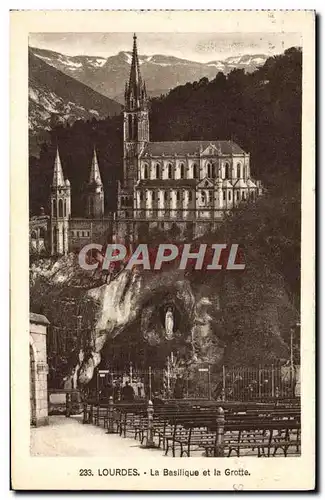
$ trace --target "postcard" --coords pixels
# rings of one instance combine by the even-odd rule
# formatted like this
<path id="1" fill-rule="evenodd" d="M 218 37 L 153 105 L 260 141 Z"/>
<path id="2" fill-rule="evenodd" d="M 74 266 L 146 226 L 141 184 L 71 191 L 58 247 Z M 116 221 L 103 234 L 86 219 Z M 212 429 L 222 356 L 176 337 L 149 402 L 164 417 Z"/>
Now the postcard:
<path id="1" fill-rule="evenodd" d="M 315 489 L 315 334 L 314 330 L 315 262 L 315 11 L 76 11 L 12 11 L 11 16 L 11 392 L 12 490 L 69 490 L 308 491 Z"/>

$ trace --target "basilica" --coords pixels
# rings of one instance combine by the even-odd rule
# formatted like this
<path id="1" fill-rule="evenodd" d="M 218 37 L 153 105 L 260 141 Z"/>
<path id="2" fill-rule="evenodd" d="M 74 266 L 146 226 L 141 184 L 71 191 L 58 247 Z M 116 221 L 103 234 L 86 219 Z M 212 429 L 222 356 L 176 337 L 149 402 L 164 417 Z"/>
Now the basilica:
<path id="1" fill-rule="evenodd" d="M 216 228 L 226 213 L 236 208 L 239 204 L 249 200 L 254 201 L 263 191 L 261 182 L 251 178 L 250 155 L 232 140 L 150 142 L 149 104 L 145 84 L 141 76 L 137 47 L 137 38 L 134 34 L 132 57 L 129 80 L 126 84 L 123 133 L 123 177 L 118 186 L 118 205 L 115 213 L 104 214 L 104 190 L 95 149 L 91 163 L 87 196 L 86 217 L 74 218 L 71 214 L 70 180 L 65 180 L 58 150 L 56 154 L 51 192 L 51 216 L 34 217 L 31 221 L 31 246 L 37 252 L 47 247 L 52 254 L 65 254 L 92 242 L 135 242 L 155 229 L 169 231 L 176 227 L 179 237 L 196 237 Z M 40 233 L 44 235 L 44 242 L 41 241 Z"/>

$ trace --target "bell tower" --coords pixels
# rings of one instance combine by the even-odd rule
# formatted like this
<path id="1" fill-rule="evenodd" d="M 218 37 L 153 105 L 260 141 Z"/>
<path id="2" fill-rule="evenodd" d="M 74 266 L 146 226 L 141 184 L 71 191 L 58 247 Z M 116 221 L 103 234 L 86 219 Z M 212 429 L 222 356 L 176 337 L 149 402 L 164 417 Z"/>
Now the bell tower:
<path id="1" fill-rule="evenodd" d="M 63 172 L 58 148 L 57 148 L 55 157 L 53 178 L 51 189 L 51 255 L 66 255 L 69 250 L 69 221 L 71 213 L 71 194 L 70 183 L 68 179 L 64 180 Z"/>
<path id="2" fill-rule="evenodd" d="M 132 58 L 129 81 L 126 85 L 125 90 L 124 125 L 124 137 L 123 188 L 132 190 L 132 198 L 133 196 L 133 186 L 137 179 L 138 156 L 146 143 L 149 142 L 149 124 L 148 103 L 145 83 L 142 79 L 140 72 L 140 68 L 137 49 L 137 38 L 134 33 L 133 44 Z"/>
<path id="3" fill-rule="evenodd" d="M 137 36 L 134 34 L 131 66 L 129 80 L 125 86 L 125 99 L 124 114 L 123 137 L 123 180 L 118 183 L 118 208 L 116 226 L 116 234 L 120 241 L 132 241 L 134 236 L 134 226 L 132 222 L 134 215 L 135 198 L 134 187 L 138 179 L 139 161 L 139 157 L 144 147 L 149 141 L 149 117 L 147 93 L 145 83 L 142 79 L 140 71 L 140 67 L 137 48 Z"/>

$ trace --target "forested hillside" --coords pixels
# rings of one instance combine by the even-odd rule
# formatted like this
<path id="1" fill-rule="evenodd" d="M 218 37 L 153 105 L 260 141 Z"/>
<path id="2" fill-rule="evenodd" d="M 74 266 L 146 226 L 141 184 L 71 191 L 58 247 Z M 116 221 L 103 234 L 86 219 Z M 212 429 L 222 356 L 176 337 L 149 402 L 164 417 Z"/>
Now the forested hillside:
<path id="1" fill-rule="evenodd" d="M 290 48 L 282 55 L 269 58 L 264 66 L 249 75 L 242 70 L 234 70 L 226 76 L 219 72 L 213 80 L 205 79 L 177 87 L 166 96 L 152 99 L 150 113 L 151 140 L 159 140 L 232 139 L 251 154 L 251 169 L 254 177 L 262 180 L 270 191 L 275 186 L 282 191 L 299 189 L 301 149 L 301 70 L 302 56 L 300 48 Z M 78 121 L 70 126 L 59 126 L 51 131 L 49 142 L 42 145 L 40 158 L 30 157 L 30 209 L 33 214 L 38 213 L 41 205 L 47 210 L 55 151 L 58 143 L 65 176 L 69 178 L 72 188 L 72 209 L 74 215 L 82 215 L 84 206 L 83 189 L 88 178 L 93 146 L 96 145 L 101 172 L 105 186 L 106 210 L 115 207 L 115 180 L 121 176 L 122 156 L 122 115 L 100 120 Z"/>

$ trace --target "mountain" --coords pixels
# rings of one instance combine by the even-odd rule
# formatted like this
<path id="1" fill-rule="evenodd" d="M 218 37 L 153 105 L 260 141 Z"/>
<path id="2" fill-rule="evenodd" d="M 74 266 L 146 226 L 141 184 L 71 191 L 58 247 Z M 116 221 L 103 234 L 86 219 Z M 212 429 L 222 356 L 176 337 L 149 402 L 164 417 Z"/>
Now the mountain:
<path id="1" fill-rule="evenodd" d="M 206 63 L 201 63 L 164 55 L 139 56 L 142 76 L 145 80 L 149 95 L 153 97 L 166 93 L 174 87 L 206 77 L 210 79 L 214 78 L 219 71 L 227 74 L 234 68 L 243 69 L 248 73 L 253 71 L 265 63 L 267 56 L 259 54 L 257 55 L 231 56 L 224 60 L 217 60 Z M 122 103 L 124 99 L 124 87 L 129 75 L 132 53 L 126 51 L 120 52 L 116 55 L 107 58 L 91 56 L 68 56 L 56 52 L 30 47 L 31 52 L 39 59 L 106 96 Z"/>
<path id="2" fill-rule="evenodd" d="M 72 78 L 33 54 L 33 52 L 29 50 L 29 127 L 31 142 L 34 144 L 44 136 L 44 132 L 49 131 L 56 123 L 72 123 L 79 119 L 103 118 L 120 113 L 121 109 L 121 105 L 115 101 L 108 98 L 88 87 L 76 79 Z"/>

